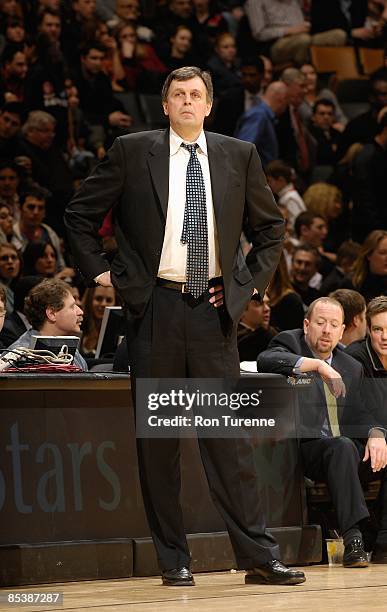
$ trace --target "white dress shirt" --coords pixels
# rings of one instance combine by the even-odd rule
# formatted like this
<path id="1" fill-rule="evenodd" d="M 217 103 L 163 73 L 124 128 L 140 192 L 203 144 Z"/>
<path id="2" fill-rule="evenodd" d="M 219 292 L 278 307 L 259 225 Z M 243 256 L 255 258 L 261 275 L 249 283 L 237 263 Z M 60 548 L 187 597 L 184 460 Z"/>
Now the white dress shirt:
<path id="1" fill-rule="evenodd" d="M 190 152 L 180 146 L 184 140 L 174 132 L 171 127 L 170 134 L 169 196 L 164 240 L 158 272 L 158 277 L 178 282 L 185 282 L 186 276 L 187 244 L 181 244 L 181 238 L 186 198 L 186 175 Z M 196 151 L 202 170 L 205 187 L 207 215 L 209 257 L 209 279 L 221 276 L 219 253 L 216 224 L 214 213 L 206 138 L 203 130 L 196 141 L 199 146 Z"/>

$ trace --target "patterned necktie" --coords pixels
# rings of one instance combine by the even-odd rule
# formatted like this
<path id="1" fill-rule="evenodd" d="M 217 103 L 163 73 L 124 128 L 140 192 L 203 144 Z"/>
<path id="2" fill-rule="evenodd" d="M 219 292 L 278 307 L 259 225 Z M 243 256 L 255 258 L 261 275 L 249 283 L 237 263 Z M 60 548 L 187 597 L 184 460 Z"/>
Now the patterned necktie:
<path id="1" fill-rule="evenodd" d="M 327 384 L 324 381 L 324 389 L 326 401 L 328 415 L 328 419 L 332 434 L 333 437 L 337 437 L 341 436 L 340 427 L 339 428 L 338 417 L 337 402 L 335 397 L 331 392 Z"/>
<path id="2" fill-rule="evenodd" d="M 190 157 L 187 168 L 186 179 L 186 200 L 184 214 L 183 228 L 181 238 L 181 243 L 188 245 L 186 272 L 186 290 L 196 298 L 200 297 L 208 288 L 208 275 L 209 265 L 208 242 L 207 216 L 205 186 L 201 166 L 196 151 L 198 144 L 188 144 L 182 143 L 181 146 L 190 152 Z"/>

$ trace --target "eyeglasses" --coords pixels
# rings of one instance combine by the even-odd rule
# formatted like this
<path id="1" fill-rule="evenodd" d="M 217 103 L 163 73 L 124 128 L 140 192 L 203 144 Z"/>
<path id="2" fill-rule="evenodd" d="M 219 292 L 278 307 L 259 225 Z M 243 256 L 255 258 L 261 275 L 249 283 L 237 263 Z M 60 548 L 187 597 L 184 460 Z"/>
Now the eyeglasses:
<path id="1" fill-rule="evenodd" d="M 16 261 L 18 260 L 18 256 L 15 254 L 11 254 L 13 255 L 1 255 L 0 257 L 0 261 L 4 262 L 7 261 Z"/>

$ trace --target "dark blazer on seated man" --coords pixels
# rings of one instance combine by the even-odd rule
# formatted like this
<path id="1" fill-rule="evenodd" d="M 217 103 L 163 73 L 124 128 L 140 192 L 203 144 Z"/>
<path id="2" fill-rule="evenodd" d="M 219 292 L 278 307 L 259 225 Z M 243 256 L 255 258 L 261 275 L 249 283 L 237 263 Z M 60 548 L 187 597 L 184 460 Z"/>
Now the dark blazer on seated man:
<path id="1" fill-rule="evenodd" d="M 380 501 L 381 506 L 380 521 L 373 559 L 379 562 L 387 562 L 387 492 L 386 479 L 387 449 L 384 430 L 369 411 L 362 398 L 362 387 L 363 373 L 362 366 L 337 347 L 344 331 L 342 306 L 332 298 L 320 298 L 311 304 L 305 317 L 303 330 L 284 331 L 273 338 L 267 350 L 258 356 L 258 371 L 292 375 L 303 372 L 311 374 L 315 380 L 310 387 L 300 390 L 300 447 L 305 475 L 314 480 L 322 480 L 328 484 L 340 531 L 344 538 L 345 550 L 343 564 L 347 567 L 364 567 L 369 564 L 364 551 L 359 522 L 369 516 L 360 480 L 374 480 L 378 471 L 382 482 Z M 366 439 L 365 447 L 358 438 Z"/>

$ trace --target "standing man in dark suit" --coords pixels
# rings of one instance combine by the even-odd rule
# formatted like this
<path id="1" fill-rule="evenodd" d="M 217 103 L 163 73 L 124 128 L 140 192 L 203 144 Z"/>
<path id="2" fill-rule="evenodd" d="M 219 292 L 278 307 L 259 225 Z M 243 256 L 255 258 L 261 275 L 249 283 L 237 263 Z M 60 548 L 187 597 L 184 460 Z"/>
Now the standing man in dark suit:
<path id="1" fill-rule="evenodd" d="M 340 303 L 333 298 L 323 297 L 312 302 L 304 319 L 304 329 L 281 332 L 271 342 L 268 349 L 258 356 L 258 371 L 291 375 L 306 372 L 316 377 L 314 383 L 300 398 L 300 425 L 301 451 L 305 474 L 313 480 L 322 480 L 327 483 L 336 512 L 340 531 L 343 536 L 345 547 L 343 562 L 344 567 L 365 567 L 369 564 L 364 549 L 359 522 L 369 516 L 360 479 L 375 480 L 375 473 L 380 471 L 382 483 L 380 498 L 381 513 L 380 526 L 374 551 L 375 559 L 381 556 L 386 560 L 387 538 L 387 474 L 385 469 L 387 462 L 386 430 L 375 419 L 362 400 L 363 383 L 363 370 L 361 365 L 337 347 L 344 330 L 344 312 Z M 366 440 L 365 445 L 359 439 Z"/>
<path id="2" fill-rule="evenodd" d="M 195 67 L 186 67 L 174 71 L 167 77 L 162 94 L 164 112 L 170 118 L 170 129 L 133 134 L 118 138 L 102 162 L 85 182 L 68 208 L 66 222 L 74 255 L 85 278 L 107 287 L 112 282 L 125 302 L 128 319 L 128 347 L 133 386 L 135 378 L 234 377 L 240 375 L 236 337 L 236 324 L 255 288 L 262 296 L 279 258 L 283 233 L 283 221 L 265 181 L 257 153 L 253 145 L 203 131 L 203 120 L 211 112 L 212 94 L 211 76 Z M 236 439 L 200 439 L 199 444 L 213 499 L 227 525 L 239 567 L 247 570 L 246 583 L 292 584 L 305 581 L 303 572 L 288 569 L 278 561 L 279 551 L 274 538 L 266 531 L 258 496 L 250 446 Z M 194 585 L 180 505 L 179 439 L 138 439 L 139 468 L 145 506 L 165 585 Z M 118 252 L 109 270 L 96 237 L 103 217 L 113 206 L 115 215 Z M 248 224 L 253 247 L 246 263 L 239 243 L 243 223 Z"/>

